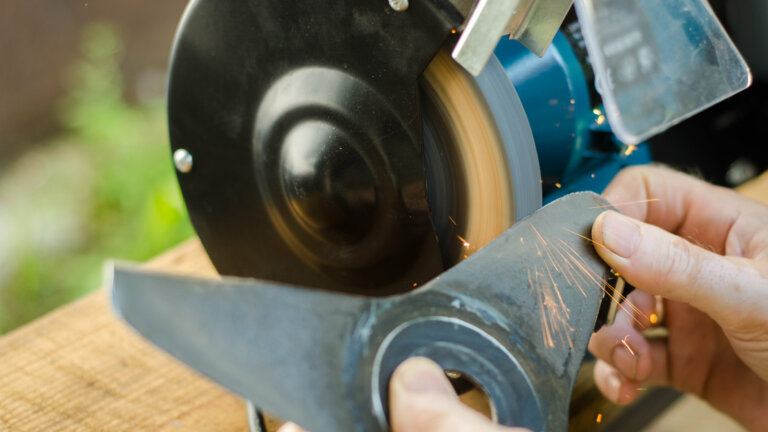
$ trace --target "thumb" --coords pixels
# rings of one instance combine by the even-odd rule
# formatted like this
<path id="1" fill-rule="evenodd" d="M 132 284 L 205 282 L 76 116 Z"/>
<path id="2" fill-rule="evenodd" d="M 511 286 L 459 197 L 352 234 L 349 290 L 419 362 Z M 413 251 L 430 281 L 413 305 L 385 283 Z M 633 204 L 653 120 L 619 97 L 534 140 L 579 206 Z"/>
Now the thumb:
<path id="1" fill-rule="evenodd" d="M 744 296 L 734 296 L 734 292 L 751 290 L 748 267 L 695 245 L 682 238 L 652 225 L 641 222 L 614 211 L 607 211 L 599 215 L 593 226 L 592 235 L 596 250 L 603 260 L 624 277 L 629 283 L 646 292 L 689 304 L 706 313 L 719 322 L 726 322 L 733 318 L 735 312 L 744 307 Z"/>
<path id="2" fill-rule="evenodd" d="M 441 367 L 431 360 L 419 356 L 404 361 L 395 371 L 390 382 L 390 407 L 392 428 L 394 432 L 458 432 L 463 431 L 486 432 L 497 432 L 514 430 L 497 426 L 482 415 L 461 403 Z"/>

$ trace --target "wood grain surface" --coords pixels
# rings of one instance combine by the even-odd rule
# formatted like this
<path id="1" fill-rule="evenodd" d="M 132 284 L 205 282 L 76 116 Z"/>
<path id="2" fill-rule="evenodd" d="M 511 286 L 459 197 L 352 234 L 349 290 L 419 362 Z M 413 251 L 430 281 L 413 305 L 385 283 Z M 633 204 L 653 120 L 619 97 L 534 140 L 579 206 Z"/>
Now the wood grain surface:
<path id="1" fill-rule="evenodd" d="M 201 431 L 244 432 L 248 430 L 243 401 L 180 363 L 142 339 L 113 315 L 105 290 L 100 290 L 76 302 L 63 307 L 0 339 L 0 430 L 18 432 L 69 431 Z M 154 260 L 147 266 L 185 274 L 214 277 L 216 273 L 198 241 L 193 239 Z"/>
<path id="2" fill-rule="evenodd" d="M 76 302 L 61 308 L 23 327 L 0 338 L 0 431 L 17 432 L 62 431 L 149 431 L 247 432 L 247 422 L 243 401 L 146 342 L 113 315 L 106 293 L 100 290 Z M 216 277 L 215 271 L 198 240 L 191 240 L 150 262 L 147 266 L 167 271 L 205 277 Z M 739 190 L 746 195 L 768 203 L 768 173 Z M 695 411 L 672 411 L 669 415 L 679 420 L 674 427 L 684 427 L 686 417 L 695 417 L 696 425 L 706 424 L 707 407 L 698 406 Z M 270 430 L 278 423 L 272 422 Z"/>

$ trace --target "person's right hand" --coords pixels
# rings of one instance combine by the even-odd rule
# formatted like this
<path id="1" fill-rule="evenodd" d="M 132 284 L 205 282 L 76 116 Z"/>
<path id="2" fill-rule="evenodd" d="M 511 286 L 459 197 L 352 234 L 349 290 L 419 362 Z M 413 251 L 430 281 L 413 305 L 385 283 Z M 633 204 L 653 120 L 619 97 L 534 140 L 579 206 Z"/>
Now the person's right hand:
<path id="1" fill-rule="evenodd" d="M 682 391 L 695 394 L 753 430 L 768 431 L 768 207 L 723 188 L 713 186 L 688 176 L 662 168 L 640 167 L 622 171 L 603 194 L 614 204 L 636 202 L 619 207 L 626 215 L 611 211 L 599 215 L 592 232 L 595 248 L 603 259 L 637 289 L 628 299 L 641 311 L 622 310 L 613 325 L 602 329 L 591 338 L 589 349 L 599 360 L 595 370 L 595 380 L 604 394 L 616 403 L 629 403 L 637 397 L 642 385 L 670 385 Z M 668 339 L 647 341 L 641 334 L 655 308 L 654 295 L 664 296 Z"/>

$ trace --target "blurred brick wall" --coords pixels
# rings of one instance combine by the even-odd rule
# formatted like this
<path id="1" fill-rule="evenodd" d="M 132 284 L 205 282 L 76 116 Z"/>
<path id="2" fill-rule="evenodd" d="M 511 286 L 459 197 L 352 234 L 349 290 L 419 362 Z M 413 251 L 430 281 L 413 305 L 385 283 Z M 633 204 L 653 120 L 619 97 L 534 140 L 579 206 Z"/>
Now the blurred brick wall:
<path id="1" fill-rule="evenodd" d="M 133 99 L 148 76 L 162 76 L 166 68 L 175 30 L 187 1 L 183 0 L 0 0 L 0 162 L 13 152 L 56 130 L 56 102 L 65 90 L 68 73 L 80 54 L 81 31 L 88 23 L 98 20 L 106 20 L 114 23 L 124 42 L 124 51 L 121 64 L 125 79 L 127 96 Z"/>

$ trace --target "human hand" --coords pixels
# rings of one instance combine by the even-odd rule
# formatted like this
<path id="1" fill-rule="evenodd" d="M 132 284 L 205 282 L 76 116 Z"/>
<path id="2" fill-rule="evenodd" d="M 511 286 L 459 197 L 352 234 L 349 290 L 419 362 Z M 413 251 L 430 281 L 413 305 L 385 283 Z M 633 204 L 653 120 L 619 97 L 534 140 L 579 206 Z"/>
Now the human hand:
<path id="1" fill-rule="evenodd" d="M 405 361 L 396 369 L 390 381 L 390 402 L 391 424 L 393 432 L 529 432 L 525 429 L 504 427 L 496 424 L 460 401 L 441 367 L 431 360 L 421 357 L 415 357 Z"/>
<path id="2" fill-rule="evenodd" d="M 531 432 L 526 429 L 502 427 L 462 403 L 444 373 L 443 369 L 433 361 L 422 357 L 415 357 L 405 361 L 395 370 L 389 384 L 391 424 L 392 432 Z M 286 423 L 277 432 L 306 432 L 305 430 L 292 423 Z"/>
<path id="3" fill-rule="evenodd" d="M 679 390 L 697 395 L 752 430 L 768 430 L 768 207 L 739 195 L 733 191 L 708 184 L 683 174 L 656 167 L 636 167 L 622 171 L 605 191 L 604 196 L 619 207 L 625 215 L 610 211 L 601 214 L 593 225 L 592 234 L 596 250 L 606 263 L 637 288 L 627 299 L 635 306 L 622 308 L 612 326 L 603 328 L 591 338 L 589 349 L 599 360 L 595 368 L 595 381 L 607 398 L 624 405 L 635 400 L 642 385 L 670 385 Z M 656 312 L 654 294 L 664 297 L 668 339 L 647 341 L 640 332 L 650 326 L 649 317 Z"/>

